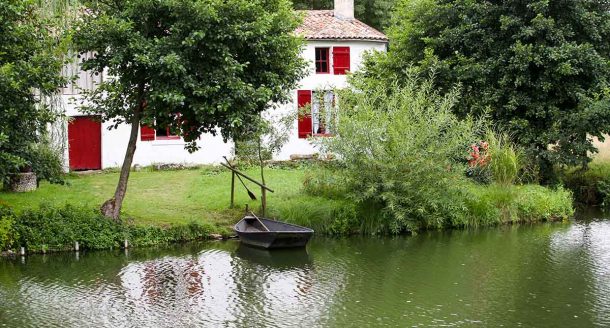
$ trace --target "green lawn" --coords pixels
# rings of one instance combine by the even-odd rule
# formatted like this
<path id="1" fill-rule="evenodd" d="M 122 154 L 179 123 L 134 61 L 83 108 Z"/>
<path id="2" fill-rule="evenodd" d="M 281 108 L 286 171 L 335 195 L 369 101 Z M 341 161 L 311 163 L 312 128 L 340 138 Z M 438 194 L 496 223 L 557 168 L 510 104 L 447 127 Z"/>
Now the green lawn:
<path id="1" fill-rule="evenodd" d="M 251 208 L 256 209 L 260 206 L 260 201 L 250 201 L 246 191 L 236 179 L 236 209 L 229 210 L 231 174 L 219 168 L 207 167 L 200 169 L 172 171 L 144 171 L 131 173 L 127 194 L 123 207 L 124 217 L 133 218 L 135 223 L 161 225 L 186 223 L 191 221 L 213 223 L 223 227 L 227 227 L 237 221 L 245 208 L 245 204 L 249 204 Z M 0 203 L 7 204 L 18 211 L 37 206 L 42 202 L 46 202 L 59 205 L 67 203 L 97 207 L 107 199 L 112 196 L 118 180 L 118 173 L 101 172 L 81 175 L 69 175 L 67 185 L 54 185 L 43 182 L 38 190 L 30 193 L 18 193 L 0 192 Z M 268 203 L 270 207 L 294 197 L 308 197 L 301 193 L 304 169 L 265 169 L 267 184 L 276 193 L 268 193 Z M 260 178 L 259 169 L 254 168 L 243 171 L 253 178 Z M 253 184 L 245 181 L 250 189 L 260 198 L 260 189 Z"/>

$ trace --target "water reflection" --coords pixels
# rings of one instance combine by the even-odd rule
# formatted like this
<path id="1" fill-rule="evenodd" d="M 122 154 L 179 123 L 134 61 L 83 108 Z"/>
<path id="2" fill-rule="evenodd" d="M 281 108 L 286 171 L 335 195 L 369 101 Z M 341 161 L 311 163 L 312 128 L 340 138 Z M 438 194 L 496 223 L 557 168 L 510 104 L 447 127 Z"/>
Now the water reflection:
<path id="1" fill-rule="evenodd" d="M 167 249 L 135 249 L 128 252 L 81 252 L 77 259 L 73 253 L 28 257 L 25 261 L 0 259 L 0 326 L 21 327 L 55 326 L 60 327 L 257 327 L 436 326 L 610 326 L 610 222 L 597 220 L 584 223 L 505 227 L 494 229 L 424 233 L 415 237 L 379 238 L 313 239 L 308 249 L 269 251 L 242 246 L 235 242 L 193 244 Z"/>
<path id="2" fill-rule="evenodd" d="M 236 256 L 243 260 L 270 268 L 274 268 L 278 270 L 283 271 L 294 269 L 311 267 L 312 263 L 312 260 L 306 248 L 286 249 L 269 250 L 251 247 L 249 246 L 240 244 L 235 253 Z"/>

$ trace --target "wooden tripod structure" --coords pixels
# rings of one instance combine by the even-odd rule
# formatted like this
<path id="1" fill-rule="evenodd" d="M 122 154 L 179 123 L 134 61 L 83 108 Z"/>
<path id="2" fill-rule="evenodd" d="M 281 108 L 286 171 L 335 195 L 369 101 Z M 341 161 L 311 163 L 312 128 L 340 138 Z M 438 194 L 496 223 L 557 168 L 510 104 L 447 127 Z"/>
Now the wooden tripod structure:
<path id="1" fill-rule="evenodd" d="M 235 176 L 238 175 L 248 180 L 257 185 L 261 188 L 261 194 L 262 194 L 261 198 L 262 216 L 264 217 L 266 213 L 266 191 L 273 192 L 274 191 L 262 183 L 248 176 L 235 168 L 230 166 L 223 163 L 219 163 L 223 166 L 228 169 L 232 171 L 231 188 L 231 196 L 230 205 L 232 209 L 234 206 L 235 182 Z"/>

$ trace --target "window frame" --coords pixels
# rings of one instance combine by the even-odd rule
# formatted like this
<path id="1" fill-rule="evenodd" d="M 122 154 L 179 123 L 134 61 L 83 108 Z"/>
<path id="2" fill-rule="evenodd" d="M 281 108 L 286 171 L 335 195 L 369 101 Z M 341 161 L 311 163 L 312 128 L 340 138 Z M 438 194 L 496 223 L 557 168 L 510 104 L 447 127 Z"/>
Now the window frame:
<path id="1" fill-rule="evenodd" d="M 166 135 L 164 136 L 160 136 L 157 134 L 160 129 L 155 129 L 155 140 L 177 140 L 181 138 L 180 135 L 173 135 L 172 136 L 170 127 L 166 127 L 165 129 L 166 131 Z"/>
<path id="2" fill-rule="evenodd" d="M 315 47 L 314 50 L 314 65 L 315 73 L 318 74 L 330 74 L 332 73 L 331 64 L 331 54 L 330 47 Z M 324 51 L 326 54 L 326 60 L 318 59 L 318 55 L 319 51 Z M 326 64 L 326 71 L 318 71 L 318 65 L 319 63 L 321 68 L 322 64 L 322 62 Z"/>

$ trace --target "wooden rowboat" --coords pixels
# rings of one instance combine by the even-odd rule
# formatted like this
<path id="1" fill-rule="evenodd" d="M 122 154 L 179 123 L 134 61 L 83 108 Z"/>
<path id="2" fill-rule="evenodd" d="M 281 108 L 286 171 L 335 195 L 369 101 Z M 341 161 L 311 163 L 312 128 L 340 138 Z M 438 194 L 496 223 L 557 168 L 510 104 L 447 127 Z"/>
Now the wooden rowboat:
<path id="1" fill-rule="evenodd" d="M 247 215 L 234 226 L 234 228 L 242 243 L 249 245 L 268 249 L 273 248 L 304 247 L 314 233 L 312 229 L 269 219 L 256 217 L 255 215 Z"/>

